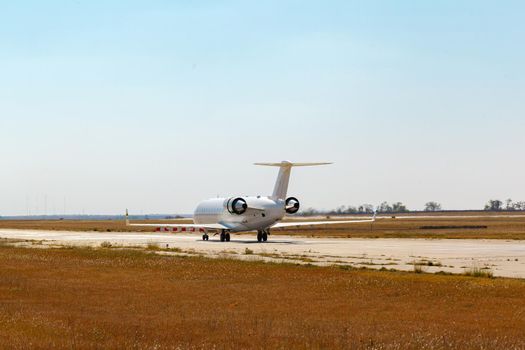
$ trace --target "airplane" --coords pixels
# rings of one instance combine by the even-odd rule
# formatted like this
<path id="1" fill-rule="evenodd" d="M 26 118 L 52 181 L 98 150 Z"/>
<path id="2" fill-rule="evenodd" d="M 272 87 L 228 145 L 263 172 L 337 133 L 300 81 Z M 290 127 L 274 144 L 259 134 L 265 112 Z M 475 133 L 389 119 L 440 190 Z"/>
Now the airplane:
<path id="1" fill-rule="evenodd" d="M 254 165 L 263 166 L 278 167 L 279 171 L 272 195 L 268 196 L 244 196 L 221 198 L 213 198 L 200 202 L 195 209 L 193 219 L 195 224 L 144 224 L 138 223 L 130 224 L 128 213 L 126 209 L 126 226 L 154 226 L 165 231 L 186 232 L 203 232 L 202 239 L 207 242 L 209 238 L 208 231 L 220 233 L 220 242 L 230 242 L 230 233 L 257 231 L 257 242 L 266 242 L 271 229 L 275 228 L 308 226 L 317 225 L 328 225 L 352 223 L 374 222 L 376 218 L 376 212 L 371 219 L 335 221 L 285 222 L 280 221 L 288 214 L 295 214 L 299 211 L 300 203 L 296 197 L 287 197 L 288 187 L 292 167 L 299 167 L 328 165 L 333 163 L 322 162 L 314 163 L 293 163 L 286 160 L 279 163 L 254 163 Z"/>

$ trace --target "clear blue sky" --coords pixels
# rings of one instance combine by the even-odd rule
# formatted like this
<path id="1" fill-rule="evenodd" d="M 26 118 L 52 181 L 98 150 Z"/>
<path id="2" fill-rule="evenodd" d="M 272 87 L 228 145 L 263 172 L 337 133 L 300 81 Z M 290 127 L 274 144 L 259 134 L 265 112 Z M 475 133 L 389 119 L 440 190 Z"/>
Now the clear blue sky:
<path id="1" fill-rule="evenodd" d="M 418 210 L 429 200 L 441 202 L 446 209 L 479 208 L 490 198 L 525 200 L 523 152 L 525 148 L 525 4 L 521 1 L 453 1 L 19 1 L 0 3 L 0 215 L 44 212 L 47 198 L 47 214 L 64 212 L 64 198 L 67 213 L 120 213 L 128 206 L 132 212 L 190 212 L 199 200 L 218 195 L 268 194 L 273 186 L 275 170 L 251 166 L 253 161 L 335 161 L 335 166 L 298 170 L 292 174 L 291 193 L 301 199 L 305 207 L 330 208 L 340 205 L 401 201 Z"/>

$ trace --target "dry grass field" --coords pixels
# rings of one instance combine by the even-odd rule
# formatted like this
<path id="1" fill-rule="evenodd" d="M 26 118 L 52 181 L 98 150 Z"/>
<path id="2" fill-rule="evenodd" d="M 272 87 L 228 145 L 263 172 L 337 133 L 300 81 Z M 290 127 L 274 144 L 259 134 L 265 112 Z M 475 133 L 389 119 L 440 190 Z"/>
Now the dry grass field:
<path id="1" fill-rule="evenodd" d="M 394 272 L 296 266 L 198 258 L 184 258 L 153 255 L 138 251 L 110 249 L 28 249 L 0 246 L 0 349 L 48 348 L 151 349 L 325 348 L 386 349 L 525 349 L 525 281 Z"/>
<path id="2" fill-rule="evenodd" d="M 156 229 L 153 227 L 139 227 L 135 226 L 131 227 L 125 225 L 124 221 L 104 220 L 31 220 L 0 220 L 0 228 L 25 229 L 50 230 L 79 231 L 119 232 L 152 232 Z M 156 220 L 153 222 L 170 223 L 191 223 L 192 220 Z M 148 221 L 136 221 L 133 223 L 148 223 Z"/>
<path id="3" fill-rule="evenodd" d="M 344 237 L 367 238 L 442 238 L 465 239 L 525 239 L 525 218 L 517 215 L 506 217 L 491 217 L 482 213 L 469 214 L 464 215 L 478 215 L 482 217 L 470 218 L 441 218 L 437 215 L 433 218 L 410 219 L 396 218 L 379 219 L 373 223 L 360 223 L 332 226 L 306 228 L 278 231 L 285 234 L 296 235 L 302 235 L 314 237 Z"/>
<path id="4" fill-rule="evenodd" d="M 303 227 L 299 229 L 273 230 L 278 234 L 298 235 L 312 237 L 343 237 L 366 238 L 450 238 L 525 239 L 525 217 L 520 217 L 523 213 L 519 212 L 509 217 L 489 217 L 495 213 L 480 212 L 474 213 L 455 213 L 451 215 L 478 215 L 483 217 L 473 218 L 440 218 L 440 215 L 435 215 L 435 218 L 415 219 L 390 218 L 377 220 L 374 224 L 367 223 L 347 224 L 332 226 Z M 155 227 L 126 227 L 123 221 L 75 221 L 71 220 L 55 221 L 14 221 L 0 220 L 0 228 L 34 229 L 80 231 L 92 231 L 109 232 L 130 231 L 153 232 Z M 191 223 L 191 220 L 177 221 L 164 220 L 159 222 L 172 223 Z M 465 228 L 465 226 L 486 226 L 486 228 Z"/>

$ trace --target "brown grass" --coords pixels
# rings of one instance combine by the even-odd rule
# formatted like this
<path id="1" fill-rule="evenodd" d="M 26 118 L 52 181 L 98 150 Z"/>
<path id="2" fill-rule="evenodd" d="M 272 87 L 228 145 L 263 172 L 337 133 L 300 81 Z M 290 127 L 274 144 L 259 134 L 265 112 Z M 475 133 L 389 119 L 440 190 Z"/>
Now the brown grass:
<path id="1" fill-rule="evenodd" d="M 149 349 L 180 348 L 281 348 L 432 349 L 455 348 L 468 349 L 493 348 L 525 348 L 525 282 L 520 280 L 496 279 L 330 268 L 305 267 L 224 260 L 166 257 L 143 252 L 106 249 L 29 249 L 1 247 L 0 255 L 0 348 L 20 349 L 31 348 L 96 348 L 119 349 L 126 348 Z"/>
<path id="2" fill-rule="evenodd" d="M 484 217 L 474 218 L 439 218 L 438 214 L 436 218 L 420 219 L 379 219 L 373 223 L 360 223 L 308 228 L 279 230 L 274 232 L 293 235 L 303 235 L 315 237 L 346 237 L 369 238 L 442 238 L 465 239 L 525 239 L 525 217 L 490 217 L 485 213 L 463 213 L 467 215 L 485 215 Z M 425 226 L 429 227 L 436 226 L 442 227 L 451 226 L 487 226 L 487 229 L 467 228 L 425 229 Z"/>
<path id="3" fill-rule="evenodd" d="M 476 277 L 489 278 L 493 278 L 493 271 L 489 268 L 472 267 L 472 268 L 467 269 L 464 271 L 464 275 L 469 276 Z"/>
<path id="4" fill-rule="evenodd" d="M 23 229 L 48 230 L 63 231 L 88 231 L 111 232 L 153 232 L 156 227 L 150 227 L 126 226 L 124 221 L 108 220 L 0 220 L 0 228 Z M 191 223 L 193 220 L 155 220 L 154 223 L 175 223 L 179 224 L 184 223 Z M 152 223 L 148 221 L 134 221 L 134 223 Z"/>

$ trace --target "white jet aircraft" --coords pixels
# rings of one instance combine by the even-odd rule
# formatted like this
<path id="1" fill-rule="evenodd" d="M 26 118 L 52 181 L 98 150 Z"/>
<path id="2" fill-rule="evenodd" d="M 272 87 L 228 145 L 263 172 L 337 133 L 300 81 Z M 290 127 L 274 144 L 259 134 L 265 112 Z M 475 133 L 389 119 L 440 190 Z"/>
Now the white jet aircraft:
<path id="1" fill-rule="evenodd" d="M 300 205 L 299 200 L 294 197 L 287 197 L 288 186 L 292 167 L 312 166 L 332 164 L 333 163 L 292 163 L 288 161 L 283 161 L 279 163 L 255 163 L 255 165 L 280 167 L 272 196 L 254 196 L 219 198 L 210 199 L 200 202 L 194 212 L 194 224 L 130 224 L 126 210 L 126 224 L 132 226 L 153 226 L 169 230 L 188 232 L 203 232 L 202 240 L 209 240 L 208 231 L 220 232 L 220 242 L 230 241 L 230 232 L 240 232 L 257 231 L 257 242 L 266 242 L 270 233 L 270 228 L 295 227 L 318 225 L 328 225 L 349 223 L 370 222 L 375 221 L 375 213 L 372 219 L 339 221 L 282 222 L 280 222 L 286 214 L 294 214 L 298 212 Z"/>

